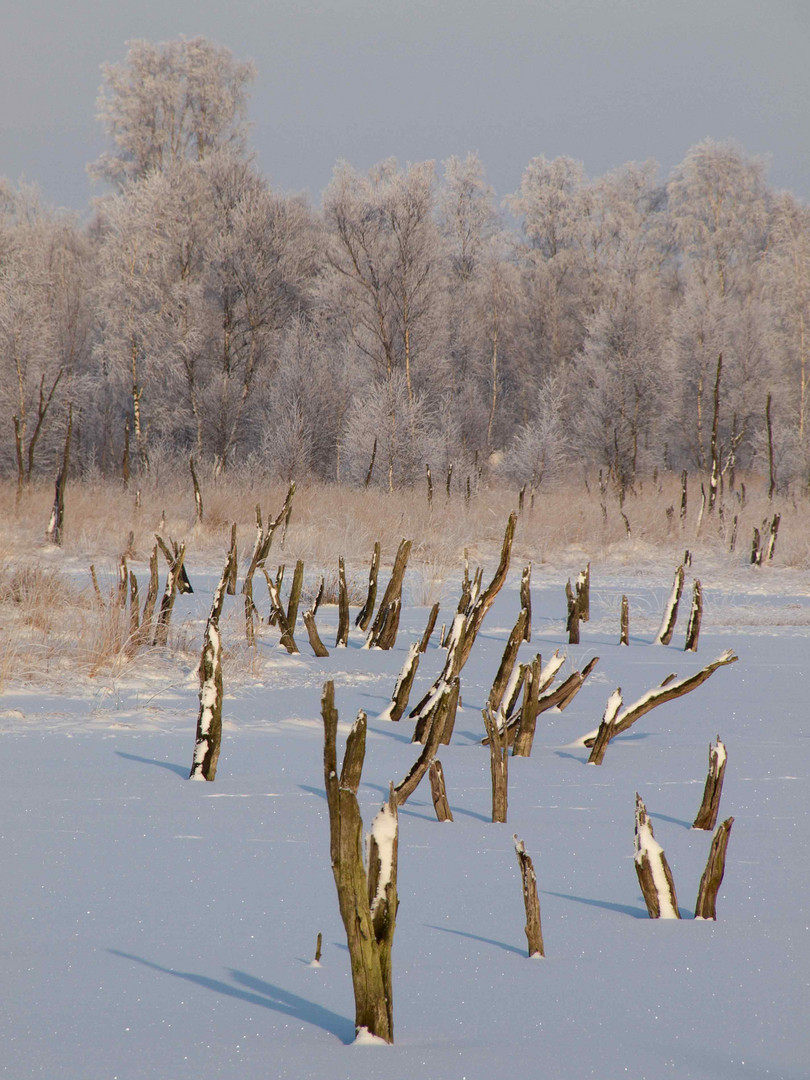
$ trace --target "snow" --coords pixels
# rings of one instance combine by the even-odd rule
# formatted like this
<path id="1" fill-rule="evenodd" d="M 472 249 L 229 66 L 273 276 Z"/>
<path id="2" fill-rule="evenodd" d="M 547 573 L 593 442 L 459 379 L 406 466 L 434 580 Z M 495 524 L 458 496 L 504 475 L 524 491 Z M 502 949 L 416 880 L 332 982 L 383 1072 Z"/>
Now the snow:
<path id="1" fill-rule="evenodd" d="M 374 839 L 377 846 L 377 850 L 380 866 L 375 895 L 371 903 L 371 910 L 373 915 L 380 900 L 384 898 L 387 885 L 391 882 L 394 862 L 394 847 L 397 839 L 398 829 L 398 820 L 397 815 L 385 802 L 373 820 L 369 836 Z"/>
<path id="2" fill-rule="evenodd" d="M 323 780 L 322 685 L 334 678 L 342 728 L 362 707 L 369 715 L 366 759 L 358 794 L 364 820 L 371 823 L 389 786 L 404 777 L 421 748 L 409 743 L 414 721 L 379 722 L 410 644 L 421 636 L 428 609 L 404 606 L 396 649 L 365 651 L 354 627 L 346 649 L 325 659 L 286 655 L 274 630 L 260 629 L 255 665 L 229 675 L 227 650 L 244 635 L 240 597 L 226 599 L 221 627 L 226 656 L 223 745 L 215 784 L 187 783 L 199 702 L 192 664 L 149 655 L 115 676 L 68 680 L 54 690 L 5 682 L 0 697 L 1 780 L 0 787 L 0 980 L 0 1076 L 15 1080 L 155 1080 L 267 1080 L 380 1080 L 411 1075 L 440 1080 L 515 1080 L 541 1060 L 543 1073 L 558 1080 L 720 1080 L 797 1078 L 807 1075 L 810 927 L 800 904 L 810 884 L 810 794 L 805 681 L 810 677 L 810 590 L 804 573 L 694 561 L 704 587 L 705 610 L 698 655 L 683 652 L 684 619 L 668 647 L 652 645 L 671 576 L 628 556 L 626 565 L 591 560 L 591 616 L 578 647 L 566 645 L 564 581 L 582 563 L 534 564 L 532 644 L 521 644 L 520 662 L 559 649 L 571 671 L 598 654 L 601 664 L 566 711 L 541 715 L 531 757 L 510 760 L 508 825 L 492 825 L 489 762 L 480 715 L 519 606 L 519 573 L 514 571 L 485 621 L 461 678 L 463 703 L 451 744 L 440 749 L 454 822 L 438 829 L 426 780 L 399 812 L 398 912 L 393 954 L 395 1044 L 384 1055 L 351 1053 L 356 1038 L 349 963 L 329 859 L 329 827 Z M 613 741 L 602 767 L 585 769 L 588 751 L 570 744 L 603 714 L 608 693 L 620 684 L 631 700 L 674 670 L 688 677 L 728 648 L 741 658 L 684 698 L 652 711 Z M 690 829 L 705 782 L 707 744 L 719 729 L 729 752 L 720 815 L 736 818 L 714 921 L 691 918 L 712 835 Z M 674 875 L 682 920 L 649 920 L 633 867 L 634 791 L 641 793 Z M 522 889 L 512 839 L 516 831 L 534 854 L 547 955 L 543 964 L 526 962 Z M 220 569 L 193 567 L 194 595 L 178 596 L 172 621 L 199 643 Z M 411 699 L 420 700 L 447 658 L 434 640 L 421 661 Z M 620 595 L 631 597 L 630 648 L 618 644 Z M 457 583 L 449 582 L 441 603 L 446 614 L 458 603 Z M 324 933 L 320 969 L 311 968 L 317 933 Z"/>

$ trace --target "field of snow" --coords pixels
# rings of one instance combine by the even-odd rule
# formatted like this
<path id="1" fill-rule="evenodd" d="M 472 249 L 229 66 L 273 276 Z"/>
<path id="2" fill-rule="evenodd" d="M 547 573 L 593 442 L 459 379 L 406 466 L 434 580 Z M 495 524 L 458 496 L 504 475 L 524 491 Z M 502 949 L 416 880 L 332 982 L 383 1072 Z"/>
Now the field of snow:
<path id="1" fill-rule="evenodd" d="M 80 680 L 48 692 L 7 682 L 0 697 L 0 986 L 0 1075 L 13 1080 L 214 1080 L 350 1080 L 508 1080 L 537 1075 L 555 1080 L 801 1080 L 808 1076 L 810 983 L 810 811 L 807 702 L 810 671 L 810 589 L 803 574 L 774 568 L 712 567 L 695 560 L 672 645 L 652 645 L 671 582 L 671 571 L 593 565 L 591 615 L 578 646 L 566 645 L 564 579 L 580 566 L 538 565 L 533 574 L 533 636 L 519 657 L 566 652 L 563 675 L 599 655 L 595 671 L 567 710 L 540 715 L 532 757 L 509 760 L 509 824 L 492 825 L 489 764 L 480 713 L 518 608 L 519 564 L 489 614 L 462 677 L 462 700 L 452 744 L 440 752 L 455 822 L 437 823 L 426 780 L 400 812 L 399 918 L 394 948 L 394 1047 L 356 1046 L 348 956 L 330 867 L 320 699 L 324 680 L 333 679 L 341 721 L 338 749 L 359 708 L 369 715 L 368 747 L 359 797 L 367 826 L 389 786 L 405 775 L 419 749 L 410 743 L 413 721 L 380 721 L 409 644 L 422 633 L 428 609 L 407 601 L 395 651 L 367 651 L 354 627 L 349 647 L 315 660 L 299 628 L 300 657 L 287 656 L 274 630 L 264 630 L 254 671 L 226 682 L 225 736 L 215 783 L 187 783 L 198 708 L 193 664 L 133 667 L 123 676 Z M 731 647 L 740 657 L 692 694 L 654 710 L 609 745 L 603 766 L 588 765 L 576 738 L 595 727 L 617 685 L 629 703 L 673 672 L 686 676 Z M 720 817 L 735 816 L 716 924 L 691 918 L 712 834 L 690 829 L 702 796 L 710 743 L 719 733 L 729 753 Z M 634 792 L 640 792 L 674 874 L 682 920 L 649 920 L 633 866 Z M 519 870 L 512 835 L 523 839 L 537 871 L 546 959 L 527 959 Z M 199 641 L 216 577 L 190 568 L 195 594 L 179 598 L 174 619 Z M 697 655 L 682 652 L 691 575 L 702 579 L 707 613 Z M 412 700 L 417 701 L 443 664 L 437 631 L 417 675 Z M 617 644 L 621 593 L 630 600 L 630 647 Z M 325 644 L 334 642 L 336 608 L 322 608 L 317 621 Z M 442 586 L 440 625 L 456 608 L 458 581 Z M 319 931 L 324 939 L 321 967 L 311 965 Z M 238 633 L 240 596 L 225 635 Z"/>

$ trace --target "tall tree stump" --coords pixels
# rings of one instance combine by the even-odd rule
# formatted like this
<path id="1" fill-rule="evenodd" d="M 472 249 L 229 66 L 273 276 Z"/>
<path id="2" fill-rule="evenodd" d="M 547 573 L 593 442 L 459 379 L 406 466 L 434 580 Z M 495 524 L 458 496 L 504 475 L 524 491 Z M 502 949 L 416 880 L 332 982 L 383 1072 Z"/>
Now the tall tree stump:
<path id="1" fill-rule="evenodd" d="M 716 824 L 727 762 L 727 755 L 725 746 L 718 735 L 716 746 L 709 745 L 709 766 L 701 805 L 693 823 L 693 828 L 703 830 L 713 830 Z"/>
<path id="2" fill-rule="evenodd" d="M 654 919 L 680 919 L 673 877 L 663 850 L 654 837 L 653 830 L 644 803 L 636 792 L 635 856 L 634 861 L 639 883 L 650 917 Z"/>
<path id="3" fill-rule="evenodd" d="M 734 818 L 730 817 L 719 826 L 713 837 L 709 855 L 700 884 L 696 902 L 695 919 L 716 920 L 716 897 L 724 876 L 726 854 L 729 837 Z"/>
<path id="4" fill-rule="evenodd" d="M 524 843 L 515 834 L 513 839 L 521 873 L 522 887 L 526 917 L 525 931 L 527 939 L 529 958 L 541 958 L 545 956 L 541 925 L 540 910 L 537 888 L 536 876 L 531 858 L 526 852 Z"/>

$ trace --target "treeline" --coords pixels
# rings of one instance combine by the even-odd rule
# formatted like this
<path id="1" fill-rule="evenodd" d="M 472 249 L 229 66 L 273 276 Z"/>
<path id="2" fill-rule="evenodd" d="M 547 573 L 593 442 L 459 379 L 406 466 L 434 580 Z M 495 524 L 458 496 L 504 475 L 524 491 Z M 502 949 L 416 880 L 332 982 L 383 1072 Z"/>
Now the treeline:
<path id="1" fill-rule="evenodd" d="M 515 193 L 498 202 L 477 156 L 401 166 L 388 159 L 364 173 L 340 162 L 318 208 L 270 188 L 249 155 L 245 110 L 252 69 L 203 38 L 160 44 L 133 42 L 123 63 L 106 66 L 98 109 L 112 149 L 90 168 L 108 187 L 83 220 L 42 205 L 34 188 L 0 183 L 0 470 L 23 486 L 61 455 L 69 407 L 73 410 L 72 463 L 84 475 L 154 468 L 190 455 L 216 472 L 249 466 L 278 476 L 397 486 L 423 480 L 427 464 L 436 478 L 498 475 L 520 485 L 550 483 L 580 466 L 602 468 L 622 489 L 653 468 L 771 471 L 777 484 L 810 482 L 807 360 L 810 343 L 810 210 L 800 200 L 769 188 L 764 164 L 731 143 L 706 140 L 693 147 L 665 181 L 654 162 L 631 163 L 593 180 L 570 158 L 532 158 Z"/>

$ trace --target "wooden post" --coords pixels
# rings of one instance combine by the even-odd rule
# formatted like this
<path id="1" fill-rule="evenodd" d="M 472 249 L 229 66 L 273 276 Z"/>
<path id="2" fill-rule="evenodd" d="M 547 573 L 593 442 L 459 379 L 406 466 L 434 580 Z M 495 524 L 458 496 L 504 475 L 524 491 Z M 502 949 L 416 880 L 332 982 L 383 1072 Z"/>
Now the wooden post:
<path id="1" fill-rule="evenodd" d="M 527 938 L 529 958 L 541 958 L 545 956 L 540 916 L 540 909 L 537 889 L 536 876 L 531 858 L 526 852 L 524 842 L 514 834 L 514 843 L 521 873 L 522 887 L 526 917 L 525 933 Z"/>
<path id="2" fill-rule="evenodd" d="M 506 724 L 502 723 L 499 715 L 487 707 L 482 712 L 489 742 L 492 788 L 492 823 L 503 823 L 507 822 L 508 798 L 508 740 Z"/>
<path id="3" fill-rule="evenodd" d="M 361 776 L 365 753 L 366 717 L 361 710 L 348 737 L 341 772 L 338 778 L 336 743 L 338 716 L 334 703 L 334 684 L 327 681 L 322 698 L 322 714 L 324 726 L 324 776 L 330 824 L 330 855 L 341 915 L 347 937 L 355 1002 L 355 1024 L 357 1035 L 367 1033 L 389 1043 L 393 1042 L 393 1006 L 391 957 L 397 908 L 398 816 L 393 791 L 371 826 L 367 869 L 363 864 L 361 845 L 363 826 L 356 795 Z"/>
<path id="4" fill-rule="evenodd" d="M 684 568 L 681 564 L 676 571 L 671 591 L 665 607 L 660 627 L 655 639 L 656 644 L 668 645 L 671 641 L 677 620 L 678 608 L 684 584 Z"/>
<path id="5" fill-rule="evenodd" d="M 699 579 L 695 579 L 693 585 L 693 595 L 685 643 L 685 651 L 698 652 L 698 642 L 702 618 L 703 606 L 702 588 Z"/>
<path id="6" fill-rule="evenodd" d="M 429 777 L 434 808 L 439 822 L 453 822 L 453 817 L 446 794 L 446 789 L 443 771 L 441 763 L 438 759 L 434 759 L 429 768 Z"/>
<path id="7" fill-rule="evenodd" d="M 338 602 L 339 616 L 335 647 L 344 647 L 348 644 L 349 624 L 349 608 L 344 559 L 341 555 L 339 559 L 338 581 L 339 587 L 339 597 Z"/>
<path id="8" fill-rule="evenodd" d="M 762 565 L 763 554 L 759 529 L 754 526 L 750 561 L 751 565 Z"/>
<path id="9" fill-rule="evenodd" d="M 725 746 L 718 735 L 716 746 L 709 745 L 709 765 L 702 802 L 693 824 L 693 829 L 712 830 L 716 826 L 722 789 L 727 760 L 727 754 Z"/>
<path id="10" fill-rule="evenodd" d="M 629 646 L 629 605 L 627 596 L 623 594 L 621 604 L 620 627 L 620 645 Z"/>
<path id="11" fill-rule="evenodd" d="M 303 583 L 304 571 L 304 565 L 302 560 L 297 560 L 293 576 L 288 602 L 286 617 L 287 625 L 290 633 L 294 635 L 298 614 Z"/>
<path id="12" fill-rule="evenodd" d="M 215 591 L 204 635 L 199 672 L 199 708 L 194 755 L 188 779 L 214 781 L 221 747 L 223 690 L 222 667 L 222 649 L 219 622 L 228 582 L 231 576 L 234 553 L 232 548 L 228 554 L 222 575 Z"/>
<path id="13" fill-rule="evenodd" d="M 767 561 L 771 561 L 774 555 L 778 531 L 781 519 L 781 515 L 777 513 L 772 520 L 769 532 L 769 537 L 767 547 Z"/>
<path id="14" fill-rule="evenodd" d="M 236 595 L 238 562 L 237 547 L 237 526 L 235 521 L 232 525 L 231 534 L 230 551 L 233 555 L 231 562 L 231 573 L 227 585 L 227 595 Z"/>
<path id="15" fill-rule="evenodd" d="M 401 594 L 403 581 L 412 545 L 412 540 L 403 539 L 399 546 L 389 582 L 379 608 L 378 613 L 371 627 L 367 641 L 367 647 L 391 648 L 395 640 L 399 617 L 399 611 L 396 612 L 396 624 L 393 628 L 393 640 L 391 609 L 397 600 L 401 605 Z"/>
<path id="16" fill-rule="evenodd" d="M 328 657 L 329 653 L 319 636 L 315 620 L 314 610 L 310 609 L 303 614 L 303 621 L 308 634 L 310 644 L 316 657 Z"/>
<path id="17" fill-rule="evenodd" d="M 726 852 L 731 829 L 735 818 L 730 817 L 721 824 L 713 837 L 709 855 L 700 884 L 696 903 L 695 918 L 716 920 L 716 897 L 724 876 Z"/>
<path id="18" fill-rule="evenodd" d="M 650 917 L 654 919 L 680 919 L 673 877 L 663 849 L 654 838 L 653 829 L 644 804 L 638 793 L 636 793 L 635 857 L 634 862 L 639 883 Z"/>
<path id="19" fill-rule="evenodd" d="M 527 671 L 524 683 L 524 692 L 523 701 L 513 747 L 513 756 L 522 756 L 529 757 L 532 749 L 539 706 L 539 694 L 541 659 L 539 653 Z"/>
<path id="20" fill-rule="evenodd" d="M 181 591 L 181 577 L 183 569 L 185 554 L 185 544 L 178 545 L 174 541 L 171 553 L 160 537 L 156 537 L 157 541 L 169 563 L 164 591 L 155 626 L 154 645 L 163 646 L 167 645 L 169 625 L 174 604 L 177 593 Z"/>
<path id="21" fill-rule="evenodd" d="M 426 653 L 428 645 L 435 626 L 440 608 L 438 601 L 432 606 L 424 632 L 419 645 L 419 653 Z"/>
<path id="22" fill-rule="evenodd" d="M 355 619 L 355 624 L 361 631 L 366 632 L 371 621 L 373 614 L 376 599 L 378 574 L 380 562 L 381 547 L 379 542 L 375 542 L 369 575 L 368 591 L 366 601 Z"/>
<path id="23" fill-rule="evenodd" d="M 566 630 L 568 634 L 568 644 L 578 644 L 580 640 L 579 629 L 579 622 L 580 616 L 575 596 L 572 590 L 570 580 L 566 581 L 565 591 L 567 606 L 567 613 Z"/>
<path id="24" fill-rule="evenodd" d="M 531 596 L 531 581 L 532 565 L 530 562 L 524 569 L 521 577 L 520 594 L 520 600 L 521 606 L 526 612 L 526 622 L 523 639 L 527 643 L 531 643 L 531 621 L 532 617 Z"/>
<path id="25" fill-rule="evenodd" d="M 397 680 L 391 702 L 378 718 L 382 720 L 399 721 L 407 708 L 408 700 L 419 662 L 419 644 L 415 642 L 410 646 L 403 666 Z"/>
<path id="26" fill-rule="evenodd" d="M 519 614 L 517 621 L 511 632 L 503 653 L 500 664 L 488 697 L 488 708 L 495 714 L 500 709 L 506 689 L 514 668 L 520 646 L 523 641 L 527 617 L 526 609 L 524 607 Z"/>

